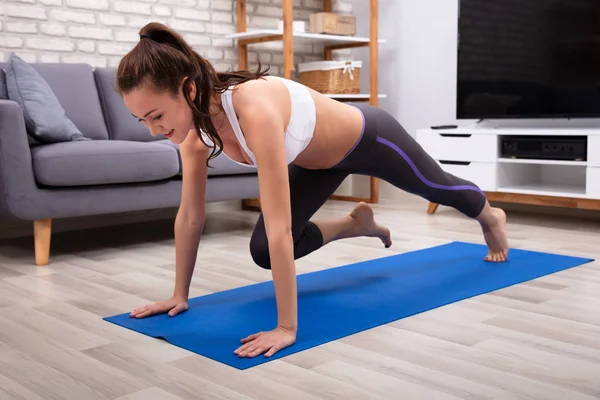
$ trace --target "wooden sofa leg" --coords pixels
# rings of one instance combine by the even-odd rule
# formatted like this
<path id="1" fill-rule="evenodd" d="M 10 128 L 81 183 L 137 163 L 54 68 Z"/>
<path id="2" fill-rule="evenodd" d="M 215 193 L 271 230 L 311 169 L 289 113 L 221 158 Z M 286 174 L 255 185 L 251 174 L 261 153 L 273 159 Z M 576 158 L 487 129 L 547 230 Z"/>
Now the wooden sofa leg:
<path id="1" fill-rule="evenodd" d="M 260 200 L 258 199 L 243 199 L 242 202 L 242 210 L 251 211 L 256 211 L 260 212 L 261 211 Z"/>
<path id="2" fill-rule="evenodd" d="M 429 203 L 428 209 L 427 213 L 430 214 L 434 214 L 436 211 L 439 205 L 440 204 L 433 203 Z"/>
<path id="3" fill-rule="evenodd" d="M 41 220 L 34 220 L 34 239 L 35 257 L 36 265 L 41 266 L 48 265 L 49 261 L 50 246 L 51 238 L 51 219 L 45 219 Z"/>

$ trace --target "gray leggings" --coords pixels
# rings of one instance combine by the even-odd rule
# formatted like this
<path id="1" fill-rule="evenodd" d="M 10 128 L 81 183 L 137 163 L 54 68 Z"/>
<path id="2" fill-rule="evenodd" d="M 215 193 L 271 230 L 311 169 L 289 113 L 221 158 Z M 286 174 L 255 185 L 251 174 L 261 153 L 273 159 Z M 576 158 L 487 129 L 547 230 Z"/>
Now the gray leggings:
<path id="1" fill-rule="evenodd" d="M 382 109 L 366 105 L 356 105 L 363 113 L 363 132 L 358 142 L 342 161 L 332 168 L 321 170 L 310 170 L 294 165 L 289 165 L 289 174 L 291 201 L 292 229 L 295 259 L 301 258 L 323 246 L 323 238 L 319 229 L 310 219 L 313 215 L 329 198 L 348 175 L 353 174 L 372 176 L 387 182 L 398 188 L 426 199 L 435 203 L 452 207 L 469 217 L 476 217 L 483 209 L 486 199 L 484 192 L 474 184 L 444 171 L 405 130 L 396 119 Z M 261 267 L 270 269 L 270 257 L 262 213 L 258 219 L 250 241 L 250 251 L 255 263 Z"/>

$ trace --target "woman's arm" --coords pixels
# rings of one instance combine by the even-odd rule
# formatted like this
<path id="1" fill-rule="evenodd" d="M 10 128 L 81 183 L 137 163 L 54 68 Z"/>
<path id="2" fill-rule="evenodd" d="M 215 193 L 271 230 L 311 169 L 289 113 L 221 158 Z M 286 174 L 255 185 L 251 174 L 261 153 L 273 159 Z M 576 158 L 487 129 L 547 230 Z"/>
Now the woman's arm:
<path id="1" fill-rule="evenodd" d="M 294 334 L 297 329 L 297 298 L 296 277 L 292 231 L 289 181 L 284 139 L 286 121 L 284 116 L 289 114 L 289 95 L 282 86 L 268 86 L 275 84 L 262 81 L 254 81 L 236 94 L 234 105 L 249 148 L 254 154 L 256 158 L 262 214 L 263 212 L 278 311 L 278 326 Z M 283 100 L 287 94 L 288 101 Z"/>
<path id="2" fill-rule="evenodd" d="M 196 261 L 198 247 L 205 220 L 205 197 L 207 173 L 206 160 L 208 156 L 208 150 L 200 140 L 194 137 L 196 132 L 190 132 L 185 142 L 180 147 L 183 169 L 183 178 L 182 197 L 175 221 L 174 229 L 176 248 L 176 278 L 174 292 L 171 298 L 141 307 L 133 310 L 130 317 L 143 318 L 153 315 L 168 312 L 169 316 L 174 316 L 188 309 L 189 289 Z"/>
<path id="3" fill-rule="evenodd" d="M 208 148 L 200 141 L 195 132 L 192 131 L 180 146 L 180 152 L 182 160 L 182 196 L 179 209 L 176 217 L 174 229 L 176 253 L 176 278 L 174 295 L 187 299 L 189 295 L 189 289 L 193 272 L 195 266 L 200 239 L 204 226 L 206 215 L 205 209 L 206 195 L 207 169 L 206 163 L 209 153 Z"/>

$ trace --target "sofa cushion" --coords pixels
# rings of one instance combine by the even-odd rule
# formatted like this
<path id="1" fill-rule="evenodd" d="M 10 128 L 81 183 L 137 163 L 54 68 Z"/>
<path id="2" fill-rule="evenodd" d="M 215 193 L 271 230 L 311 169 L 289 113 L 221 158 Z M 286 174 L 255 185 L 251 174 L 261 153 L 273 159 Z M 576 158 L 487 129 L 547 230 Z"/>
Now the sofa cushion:
<path id="1" fill-rule="evenodd" d="M 46 81 L 34 68 L 15 54 L 11 54 L 7 62 L 6 75 L 6 86 L 9 98 L 19 104 L 23 112 L 27 132 L 37 141 L 41 143 L 51 143 L 82 140 L 88 140 L 66 115 L 63 108 Z"/>
<path id="2" fill-rule="evenodd" d="M 230 159 L 222 152 L 217 157 L 209 161 L 209 165 L 208 174 L 210 176 L 225 175 L 254 174 L 257 172 L 256 167 L 240 165 Z M 173 143 L 169 140 L 164 140 L 164 139 L 156 143 L 165 145 L 176 149 L 180 160 L 180 166 L 181 164 L 181 156 L 179 150 L 179 145 Z"/>
<path id="3" fill-rule="evenodd" d="M 110 138 L 117 140 L 145 141 L 164 140 L 160 137 L 151 135 L 149 130 L 130 113 L 122 98 L 115 89 L 116 83 L 116 68 L 112 67 L 106 68 L 95 68 L 94 73 L 95 79 L 106 121 Z"/>
<path id="4" fill-rule="evenodd" d="M 6 100 L 8 99 L 8 95 L 6 85 L 6 78 L 4 70 L 0 69 L 0 100 Z"/>
<path id="5" fill-rule="evenodd" d="M 31 63 L 30 65 L 44 78 L 65 111 L 66 115 L 85 136 L 92 139 L 109 139 L 93 75 L 93 68 L 87 64 L 57 63 Z M 0 68 L 6 69 L 6 63 L 0 63 Z"/>
<path id="6" fill-rule="evenodd" d="M 161 180 L 170 178 L 179 174 L 179 165 L 177 153 L 173 148 L 153 143 L 145 143 L 125 141 L 101 140 L 68 142 L 48 144 L 32 148 L 33 167 L 37 182 L 42 185 L 53 186 L 75 186 L 113 184 L 145 182 Z"/>

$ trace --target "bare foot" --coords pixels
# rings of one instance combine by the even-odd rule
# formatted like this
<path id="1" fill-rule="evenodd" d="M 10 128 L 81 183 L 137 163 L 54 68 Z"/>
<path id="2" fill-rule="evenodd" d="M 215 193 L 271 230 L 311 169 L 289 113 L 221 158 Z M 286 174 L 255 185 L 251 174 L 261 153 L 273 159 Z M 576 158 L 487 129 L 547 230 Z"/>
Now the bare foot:
<path id="1" fill-rule="evenodd" d="M 389 229 L 379 225 L 374 221 L 374 216 L 373 211 L 369 205 L 361 201 L 350 214 L 356 223 L 356 232 L 355 236 L 379 237 L 387 249 L 392 243 Z"/>
<path id="2" fill-rule="evenodd" d="M 484 238 L 488 246 L 488 254 L 483 260 L 493 262 L 503 262 L 507 259 L 509 248 L 506 232 L 506 214 L 502 209 L 490 207 L 489 211 L 489 215 L 485 223 L 481 223 L 484 236 Z"/>

